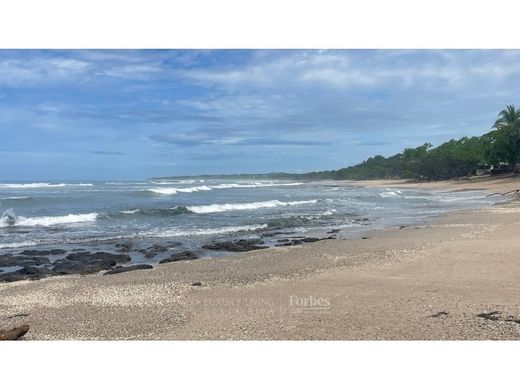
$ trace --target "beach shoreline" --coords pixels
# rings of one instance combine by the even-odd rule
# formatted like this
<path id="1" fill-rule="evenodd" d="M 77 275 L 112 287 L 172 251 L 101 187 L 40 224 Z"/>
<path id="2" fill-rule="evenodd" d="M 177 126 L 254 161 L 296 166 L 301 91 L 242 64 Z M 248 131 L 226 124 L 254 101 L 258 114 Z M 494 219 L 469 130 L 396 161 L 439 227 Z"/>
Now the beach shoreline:
<path id="1" fill-rule="evenodd" d="M 141 270 L 115 275 L 61 276 L 34 281 L 21 281 L 0 285 L 0 328 L 8 328 L 27 323 L 32 327 L 25 339 L 327 339 L 354 340 L 395 339 L 520 339 L 520 268 L 517 232 L 520 221 L 520 201 L 512 200 L 485 209 L 458 211 L 434 218 L 423 225 L 372 231 L 365 238 L 326 240 L 299 246 L 270 248 L 222 258 L 208 258 L 163 264 L 151 270 Z M 477 180 L 419 183 L 388 181 L 344 182 L 363 186 L 429 188 L 449 191 L 478 190 L 505 192 L 520 188 L 520 180 L 512 176 Z"/>

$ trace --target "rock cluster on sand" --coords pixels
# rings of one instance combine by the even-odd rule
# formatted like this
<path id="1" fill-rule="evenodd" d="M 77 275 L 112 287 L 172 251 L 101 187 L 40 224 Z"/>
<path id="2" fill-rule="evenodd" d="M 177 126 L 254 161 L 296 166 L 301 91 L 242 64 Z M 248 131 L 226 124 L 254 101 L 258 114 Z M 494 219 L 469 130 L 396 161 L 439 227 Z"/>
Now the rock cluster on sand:
<path id="1" fill-rule="evenodd" d="M 148 264 L 136 264 L 134 265 L 128 266 L 122 267 L 124 266 L 118 266 L 106 272 L 105 275 L 117 274 L 131 271 L 147 269 L 153 269 L 153 266 Z"/>
<path id="2" fill-rule="evenodd" d="M 191 251 L 185 251 L 181 252 L 175 253 L 168 257 L 160 261 L 159 264 L 169 263 L 172 262 L 184 260 L 190 260 L 197 259 L 198 255 L 195 253 Z"/>
<path id="3" fill-rule="evenodd" d="M 133 258 L 126 252 L 140 252 L 146 259 L 155 258 L 159 254 L 169 252 L 172 248 L 183 245 L 179 242 L 167 242 L 163 244 L 157 243 L 142 249 L 135 248 L 133 242 L 123 242 L 115 244 L 116 253 L 100 252 L 91 252 L 80 249 L 73 249 L 68 251 L 61 249 L 42 250 L 38 249 L 28 249 L 16 254 L 9 253 L 0 255 L 0 268 L 13 267 L 19 267 L 18 269 L 8 272 L 0 273 L 0 282 L 11 282 L 23 280 L 35 280 L 51 276 L 76 274 L 81 275 L 92 274 L 104 271 L 108 275 L 137 270 L 150 269 L 154 267 L 149 264 L 131 264 Z M 228 252 L 244 252 L 268 248 L 264 241 L 258 237 L 253 239 L 241 239 L 229 241 L 214 241 L 201 246 L 206 250 Z M 170 253 L 157 263 L 161 264 L 186 260 L 199 259 L 199 254 L 190 250 L 185 250 L 174 253 Z M 331 239 L 336 237 L 329 236 L 325 238 L 303 237 L 292 237 L 278 240 L 277 246 L 290 246 L 313 242 L 325 239 Z M 56 260 L 50 256 L 66 255 Z"/>
<path id="4" fill-rule="evenodd" d="M 278 241 L 279 244 L 275 245 L 277 246 L 287 246 L 302 245 L 300 244 L 315 242 L 330 239 L 335 239 L 335 237 L 330 236 L 330 237 L 321 238 L 309 237 L 301 238 L 283 239 L 279 239 Z"/>
<path id="5" fill-rule="evenodd" d="M 18 255 L 7 254 L 5 255 L 0 255 L 0 267 L 20 266 L 21 268 L 15 271 L 0 274 L 0 282 L 9 282 L 23 280 L 27 279 L 32 280 L 40 279 L 44 277 L 57 275 L 78 274 L 82 275 L 96 273 L 105 270 L 109 270 L 115 267 L 119 264 L 131 262 L 131 256 L 124 254 L 115 254 L 103 252 L 80 252 L 72 253 L 61 259 L 57 260 L 53 263 L 46 257 L 36 256 L 24 256 L 23 253 L 32 254 L 54 253 L 55 254 L 62 253 L 61 250 L 45 251 L 34 251 L 25 251 Z"/>
<path id="6" fill-rule="evenodd" d="M 213 250 L 217 251 L 238 252 L 243 252 L 261 249 L 267 248 L 267 246 L 261 245 L 265 243 L 259 239 L 241 239 L 239 240 L 233 241 L 213 242 L 202 246 L 203 249 Z"/>

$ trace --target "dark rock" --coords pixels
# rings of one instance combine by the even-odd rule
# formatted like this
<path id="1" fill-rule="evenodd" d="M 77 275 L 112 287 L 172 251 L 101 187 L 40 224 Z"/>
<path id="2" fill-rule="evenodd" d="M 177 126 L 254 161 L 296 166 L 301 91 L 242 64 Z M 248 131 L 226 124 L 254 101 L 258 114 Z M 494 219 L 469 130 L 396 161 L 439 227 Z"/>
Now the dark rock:
<path id="1" fill-rule="evenodd" d="M 1 273 L 0 276 L 0 282 L 13 282 L 23 280 L 27 279 L 26 278 L 26 276 L 16 272 L 15 270 L 15 272 Z"/>
<path id="2" fill-rule="evenodd" d="M 235 241 L 215 242 L 203 245 L 202 248 L 210 250 L 220 251 L 237 252 L 242 252 L 255 250 L 267 248 L 267 246 L 261 246 L 264 242 L 259 239 L 242 239 Z"/>
<path id="3" fill-rule="evenodd" d="M 202 282 L 195 282 L 191 284 L 191 286 L 196 287 L 200 287 L 202 286 Z"/>
<path id="4" fill-rule="evenodd" d="M 278 241 L 283 243 L 275 245 L 276 246 L 291 246 L 300 245 L 306 243 L 310 243 L 324 240 L 335 239 L 336 237 L 329 236 L 324 238 L 308 237 L 299 238 L 285 241 L 278 240 Z"/>
<path id="5" fill-rule="evenodd" d="M 308 238 L 304 238 L 300 240 L 301 242 L 305 243 L 316 242 L 322 240 L 323 240 L 323 239 L 312 237 L 306 237 Z"/>
<path id="6" fill-rule="evenodd" d="M 0 274 L 0 281 L 7 282 L 11 282 L 23 280 L 35 280 L 43 278 L 51 275 L 53 273 L 49 269 L 45 268 L 32 267 L 24 267 L 18 270 L 12 272 Z"/>
<path id="7" fill-rule="evenodd" d="M 52 253 L 48 250 L 25 250 L 21 252 L 20 255 L 29 256 L 48 256 Z"/>
<path id="8" fill-rule="evenodd" d="M 113 261 L 116 263 L 125 263 L 131 261 L 131 256 L 124 254 L 116 254 L 104 252 L 98 252 L 94 253 L 86 252 L 80 252 L 78 253 L 72 253 L 65 257 L 66 260 L 78 262 L 104 261 Z"/>
<path id="9" fill-rule="evenodd" d="M 0 340 L 4 341 L 7 340 L 16 340 L 20 338 L 26 334 L 29 330 L 29 325 L 25 325 L 27 324 L 14 328 L 10 330 L 0 330 Z"/>
<path id="10" fill-rule="evenodd" d="M 49 259 L 44 257 L 30 257 L 18 255 L 13 255 L 10 254 L 6 255 L 0 255 L 0 267 L 23 266 L 38 266 L 48 264 L 50 263 Z"/>
<path id="11" fill-rule="evenodd" d="M 29 256 L 43 256 L 56 255 L 65 254 L 67 250 L 61 249 L 54 249 L 50 250 L 25 250 L 20 253 L 20 255 Z"/>
<path id="12" fill-rule="evenodd" d="M 483 318 L 487 320 L 496 321 L 500 320 L 501 311 L 494 311 L 493 312 L 485 313 L 481 313 L 476 316 L 482 318 Z"/>
<path id="13" fill-rule="evenodd" d="M 506 319 L 503 320 L 507 322 L 512 322 L 518 324 L 520 324 L 520 317 L 510 316 Z"/>
<path id="14" fill-rule="evenodd" d="M 124 252 L 128 252 L 132 249 L 133 245 L 133 243 L 129 242 L 125 242 L 127 243 L 119 243 L 115 244 L 115 247 L 119 249 L 119 251 Z"/>
<path id="15" fill-rule="evenodd" d="M 154 251 L 144 251 L 141 253 L 143 253 L 145 258 L 151 258 L 155 257 L 158 253 Z"/>
<path id="16" fill-rule="evenodd" d="M 169 248 L 163 245 L 157 244 L 155 244 L 150 247 L 147 249 L 153 250 L 153 251 L 158 253 L 161 252 L 167 252 Z"/>
<path id="17" fill-rule="evenodd" d="M 197 259 L 198 255 L 195 253 L 191 251 L 182 251 L 184 252 L 180 252 L 172 254 L 171 256 L 160 261 L 159 264 L 163 264 L 177 261 L 186 260 L 190 260 Z"/>
<path id="18" fill-rule="evenodd" d="M 145 258 L 152 258 L 156 256 L 160 253 L 168 252 L 169 248 L 170 248 L 182 245 L 182 243 L 178 242 L 172 242 L 165 245 L 157 244 L 155 244 L 145 249 L 144 249 L 138 251 L 143 254 Z"/>
<path id="19" fill-rule="evenodd" d="M 7 319 L 11 319 L 25 317 L 29 316 L 29 313 L 18 313 L 7 317 Z"/>
<path id="20" fill-rule="evenodd" d="M 104 270 L 108 270 L 115 266 L 116 262 L 113 260 L 91 260 L 87 262 L 73 261 L 66 261 L 60 260 L 55 262 L 52 269 L 54 273 L 58 275 L 77 274 L 87 274 L 96 273 Z"/>
<path id="21" fill-rule="evenodd" d="M 406 225 L 402 225 L 399 227 L 399 229 L 403 229 L 407 227 Z"/>
<path id="22" fill-rule="evenodd" d="M 365 236 L 361 237 L 361 239 L 365 240 L 371 238 L 368 236 Z"/>
<path id="23" fill-rule="evenodd" d="M 119 274 L 120 273 L 138 270 L 149 269 L 153 269 L 153 266 L 148 264 L 134 264 L 136 265 L 126 266 L 127 267 L 120 266 L 116 268 L 110 270 L 105 273 L 105 275 Z"/>
<path id="24" fill-rule="evenodd" d="M 64 258 L 56 261 L 52 269 L 55 274 L 63 275 L 64 274 L 87 274 L 96 273 L 101 271 L 110 269 L 119 263 L 126 263 L 131 261 L 131 257 L 129 255 L 121 254 L 115 254 L 103 252 L 89 253 L 91 252 L 79 252 L 70 254 Z"/>

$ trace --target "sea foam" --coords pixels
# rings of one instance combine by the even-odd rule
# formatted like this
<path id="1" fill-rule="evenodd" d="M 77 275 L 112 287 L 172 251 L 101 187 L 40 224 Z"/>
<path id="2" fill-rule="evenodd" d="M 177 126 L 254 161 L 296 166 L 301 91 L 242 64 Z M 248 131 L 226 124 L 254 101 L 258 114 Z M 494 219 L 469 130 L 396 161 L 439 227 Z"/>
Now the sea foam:
<path id="1" fill-rule="evenodd" d="M 251 210 L 263 208 L 271 208 L 285 206 L 292 206 L 310 204 L 316 203 L 318 201 L 315 199 L 313 200 L 303 201 L 299 201 L 283 202 L 278 200 L 264 201 L 260 202 L 242 203 L 213 204 L 209 205 L 195 206 L 191 206 L 185 207 L 190 211 L 197 214 L 214 213 L 232 211 L 247 210 Z"/>
<path id="2" fill-rule="evenodd" d="M 224 183 L 210 186 L 206 185 L 191 187 L 182 188 L 182 187 L 167 187 L 151 188 L 146 190 L 148 191 L 163 195 L 174 195 L 178 193 L 188 193 L 202 191 L 208 191 L 216 189 L 224 189 L 247 188 L 269 187 L 282 186 L 298 186 L 304 183 L 265 183 L 255 182 L 247 184 L 229 183 Z M 156 184 L 171 184 L 173 183 L 161 182 L 153 182 Z"/>
<path id="3" fill-rule="evenodd" d="M 89 187 L 94 185 L 91 183 L 65 184 L 67 183 L 0 183 L 0 188 L 11 189 L 23 189 L 46 188 L 55 188 L 71 186 L 73 187 L 77 186 L 82 187 L 89 186 Z"/>
<path id="4" fill-rule="evenodd" d="M 204 185 L 204 186 L 191 187 L 183 188 L 172 187 L 162 188 L 154 188 L 148 189 L 148 191 L 163 195 L 173 195 L 179 193 L 188 193 L 202 191 L 209 191 L 212 189 L 209 187 Z"/>
<path id="5" fill-rule="evenodd" d="M 54 225 L 75 223 L 86 222 L 90 222 L 95 221 L 98 215 L 97 213 L 90 213 L 86 214 L 70 214 L 63 216 L 53 216 L 31 217 L 16 216 L 15 219 L 14 226 L 49 226 Z M 12 225 L 4 221 L 3 219 L 0 223 L 0 228 Z"/>
<path id="6" fill-rule="evenodd" d="M 172 237 L 189 236 L 210 235 L 232 233 L 243 231 L 251 231 L 268 228 L 268 224 L 256 224 L 254 225 L 247 225 L 226 227 L 216 228 L 185 230 L 170 229 L 166 230 L 156 231 L 152 231 L 141 234 L 147 237 Z"/>

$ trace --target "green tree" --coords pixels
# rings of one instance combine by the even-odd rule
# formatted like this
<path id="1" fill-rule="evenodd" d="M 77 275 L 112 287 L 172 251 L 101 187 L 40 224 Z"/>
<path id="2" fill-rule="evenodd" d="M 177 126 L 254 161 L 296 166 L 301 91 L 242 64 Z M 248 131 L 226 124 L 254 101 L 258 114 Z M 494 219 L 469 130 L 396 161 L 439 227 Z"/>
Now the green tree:
<path id="1" fill-rule="evenodd" d="M 493 126 L 495 130 L 485 135 L 490 143 L 490 147 L 488 152 L 488 156 L 491 163 L 505 162 L 512 163 L 517 163 L 520 159 L 520 110 L 516 109 L 514 105 L 508 105 L 505 109 L 500 112 L 498 118 Z"/>
<path id="2" fill-rule="evenodd" d="M 498 118 L 492 128 L 499 130 L 512 127 L 520 128 L 520 110 L 516 109 L 514 105 L 508 105 L 505 109 L 500 112 Z"/>

